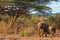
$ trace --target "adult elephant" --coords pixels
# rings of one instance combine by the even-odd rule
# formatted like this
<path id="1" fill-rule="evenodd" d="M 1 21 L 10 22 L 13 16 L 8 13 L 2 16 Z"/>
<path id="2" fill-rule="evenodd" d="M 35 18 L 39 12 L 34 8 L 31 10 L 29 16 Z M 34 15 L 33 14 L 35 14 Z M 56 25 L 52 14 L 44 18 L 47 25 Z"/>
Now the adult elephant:
<path id="1" fill-rule="evenodd" d="M 42 23 L 40 24 L 41 26 L 39 28 L 39 35 L 41 36 L 45 35 L 46 38 L 47 34 L 50 34 L 49 27 L 50 26 L 46 23 Z"/>

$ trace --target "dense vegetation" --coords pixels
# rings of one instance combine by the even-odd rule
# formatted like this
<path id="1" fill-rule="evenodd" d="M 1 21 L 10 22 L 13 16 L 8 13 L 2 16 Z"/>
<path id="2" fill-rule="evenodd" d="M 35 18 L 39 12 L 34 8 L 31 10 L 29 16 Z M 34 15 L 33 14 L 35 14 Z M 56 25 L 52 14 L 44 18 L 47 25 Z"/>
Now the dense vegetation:
<path id="1" fill-rule="evenodd" d="M 49 2 L 50 0 L 4 0 L 2 1 L 2 0 L 0 0 L 1 2 L 7 2 L 8 4 L 13 3 L 17 5 L 13 5 L 13 6 L 16 6 L 16 7 L 19 6 L 19 7 L 18 7 L 19 9 L 14 11 L 14 10 L 12 10 L 13 9 L 13 7 L 11 9 L 7 8 L 8 12 L 5 12 L 3 10 L 5 10 L 3 7 L 0 7 L 0 29 L 3 29 L 2 31 L 0 31 L 0 33 L 8 33 L 8 34 L 11 34 L 14 33 L 20 35 L 20 36 L 28 36 L 28 35 L 32 35 L 32 34 L 38 33 L 37 29 L 38 30 L 37 24 L 38 24 L 40 18 L 42 17 L 35 14 L 29 14 L 29 11 L 31 7 L 32 9 L 35 9 L 34 11 L 39 11 L 40 12 L 46 11 L 47 9 L 48 11 L 51 10 L 51 8 L 47 7 L 45 5 L 43 5 L 44 2 Z M 52 25 L 56 25 L 58 28 L 60 28 L 60 23 L 59 23 L 60 22 L 60 15 L 55 15 L 55 16 L 54 15 L 50 15 L 50 16 L 44 16 L 44 12 L 43 15 L 45 18 L 48 18 L 45 20 L 44 21 L 48 22 L 49 25 L 51 25 L 52 22 Z M 37 3 L 35 3 L 36 1 Z M 42 2 L 41 4 L 40 2 Z M 26 2 L 26 1 L 28 1 Z M 39 2 L 39 1 L 41 1 Z M 27 10 L 27 9 L 29 9 Z M 55 0 L 56 1 L 56 0 Z M 3 10 L 2 10 L 3 9 Z M 30 13 L 31 13 L 31 12 Z"/>

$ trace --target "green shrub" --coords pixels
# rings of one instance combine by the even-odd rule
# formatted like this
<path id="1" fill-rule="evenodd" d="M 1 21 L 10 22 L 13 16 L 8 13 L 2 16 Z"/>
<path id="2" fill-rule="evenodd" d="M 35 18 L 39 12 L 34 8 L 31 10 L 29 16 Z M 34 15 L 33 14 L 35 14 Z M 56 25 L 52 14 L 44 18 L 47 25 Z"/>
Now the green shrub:
<path id="1" fill-rule="evenodd" d="M 7 22 L 8 22 L 9 18 L 8 14 L 7 16 L 6 14 L 3 18 L 4 21 Z"/>
<path id="2" fill-rule="evenodd" d="M 28 36 L 29 33 L 26 31 L 21 31 L 20 33 L 19 31 L 19 36 L 24 37 Z"/>
<path id="3" fill-rule="evenodd" d="M 2 17 L 0 17 L 0 21 L 2 21 Z"/>

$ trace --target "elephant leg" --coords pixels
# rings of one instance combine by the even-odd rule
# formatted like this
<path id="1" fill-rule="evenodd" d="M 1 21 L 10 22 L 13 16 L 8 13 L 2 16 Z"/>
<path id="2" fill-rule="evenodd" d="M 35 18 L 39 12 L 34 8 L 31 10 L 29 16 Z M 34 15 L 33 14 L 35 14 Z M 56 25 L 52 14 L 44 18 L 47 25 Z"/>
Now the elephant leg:
<path id="1" fill-rule="evenodd" d="M 43 36 L 43 30 L 39 30 L 39 36 Z"/>

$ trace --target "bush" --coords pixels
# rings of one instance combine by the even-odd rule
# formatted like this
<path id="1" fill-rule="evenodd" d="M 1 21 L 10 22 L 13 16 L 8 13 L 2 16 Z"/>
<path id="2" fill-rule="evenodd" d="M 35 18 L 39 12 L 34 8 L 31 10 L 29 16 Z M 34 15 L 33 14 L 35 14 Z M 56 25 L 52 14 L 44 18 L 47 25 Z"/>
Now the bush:
<path id="1" fill-rule="evenodd" d="M 7 22 L 8 22 L 9 18 L 8 14 L 7 16 L 6 14 L 3 18 L 4 21 Z"/>
<path id="2" fill-rule="evenodd" d="M 0 21 L 2 21 L 2 17 L 0 17 Z"/>
<path id="3" fill-rule="evenodd" d="M 21 31 L 20 33 L 19 31 L 19 36 L 20 36 L 24 37 L 25 35 L 25 37 L 28 36 L 29 33 L 26 31 Z"/>

